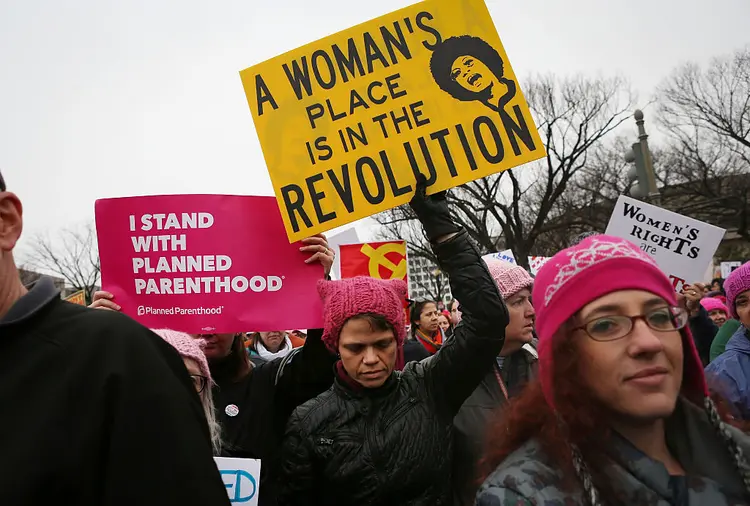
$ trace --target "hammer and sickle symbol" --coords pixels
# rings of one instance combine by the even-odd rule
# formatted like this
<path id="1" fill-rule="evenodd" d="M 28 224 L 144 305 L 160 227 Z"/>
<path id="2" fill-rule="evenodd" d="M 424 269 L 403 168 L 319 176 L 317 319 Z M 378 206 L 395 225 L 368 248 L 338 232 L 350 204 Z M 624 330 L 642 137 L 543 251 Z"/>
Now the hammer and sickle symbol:
<path id="1" fill-rule="evenodd" d="M 362 244 L 361 252 L 369 258 L 368 267 L 370 277 L 382 279 L 379 268 L 382 266 L 391 271 L 390 277 L 385 279 L 402 279 L 406 276 L 407 264 L 406 258 L 404 258 L 396 265 L 384 255 L 395 252 L 401 252 L 401 246 L 394 243 L 388 243 L 380 246 L 376 249 L 369 244 Z"/>

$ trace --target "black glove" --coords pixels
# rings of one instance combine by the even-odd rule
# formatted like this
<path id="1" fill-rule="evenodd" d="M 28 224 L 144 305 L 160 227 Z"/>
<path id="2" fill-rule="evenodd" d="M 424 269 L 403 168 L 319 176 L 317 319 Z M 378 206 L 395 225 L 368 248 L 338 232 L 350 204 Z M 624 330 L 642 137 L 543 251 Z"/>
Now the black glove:
<path id="1" fill-rule="evenodd" d="M 415 194 L 409 204 L 422 224 L 428 239 L 432 242 L 443 236 L 455 233 L 460 232 L 461 228 L 455 224 L 451 216 L 450 210 L 446 198 L 446 192 L 444 191 L 430 196 L 426 196 L 427 181 L 423 174 L 418 174 Z"/>

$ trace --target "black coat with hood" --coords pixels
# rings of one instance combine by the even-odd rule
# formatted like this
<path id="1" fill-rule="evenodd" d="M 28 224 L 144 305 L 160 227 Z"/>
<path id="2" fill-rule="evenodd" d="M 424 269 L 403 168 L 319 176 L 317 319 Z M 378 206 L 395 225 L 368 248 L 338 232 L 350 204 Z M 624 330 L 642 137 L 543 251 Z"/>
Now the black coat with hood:
<path id="1" fill-rule="evenodd" d="M 434 246 L 441 268 L 449 274 L 453 294 L 462 301 L 463 321 L 456 329 L 454 338 L 436 354 L 421 362 L 408 363 L 403 372 L 394 372 L 381 388 L 354 390 L 337 378 L 331 389 L 295 410 L 290 420 L 282 451 L 283 473 L 279 502 L 281 506 L 446 505 L 451 503 L 451 466 L 453 419 L 460 407 L 490 369 L 504 342 L 504 329 L 507 323 L 507 310 L 487 269 L 464 231 L 450 240 Z"/>
<path id="2" fill-rule="evenodd" d="M 296 407 L 313 398 L 330 387 L 333 380 L 333 365 L 336 359 L 326 348 L 321 339 L 322 329 L 312 329 L 309 333 L 304 346 L 295 349 L 285 357 L 252 365 L 250 373 L 236 381 L 236 362 L 230 358 L 219 363 L 212 363 L 211 368 L 216 384 L 213 393 L 219 421 L 222 428 L 223 456 L 261 459 L 261 478 L 259 486 L 259 506 L 275 506 L 280 465 L 279 459 L 281 442 L 288 418 Z"/>

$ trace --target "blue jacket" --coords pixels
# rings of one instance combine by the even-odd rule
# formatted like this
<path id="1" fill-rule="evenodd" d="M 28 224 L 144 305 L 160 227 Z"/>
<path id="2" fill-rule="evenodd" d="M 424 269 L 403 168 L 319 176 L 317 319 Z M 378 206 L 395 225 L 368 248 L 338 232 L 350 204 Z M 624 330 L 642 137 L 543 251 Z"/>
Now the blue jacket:
<path id="1" fill-rule="evenodd" d="M 750 419 L 750 332 L 744 326 L 740 326 L 727 343 L 725 351 L 706 368 L 706 374 L 709 385 L 713 391 L 720 393 L 733 407 L 736 415 L 746 420 Z"/>

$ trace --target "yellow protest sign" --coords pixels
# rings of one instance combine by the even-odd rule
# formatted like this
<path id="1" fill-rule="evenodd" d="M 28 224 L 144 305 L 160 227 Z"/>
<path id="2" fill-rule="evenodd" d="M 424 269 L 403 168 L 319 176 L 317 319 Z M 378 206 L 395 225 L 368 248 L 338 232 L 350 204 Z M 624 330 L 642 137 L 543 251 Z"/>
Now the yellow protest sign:
<path id="1" fill-rule="evenodd" d="M 545 156 L 544 148 L 484 0 L 426 0 L 299 48 L 239 72 L 241 77 L 290 242 L 294 241 L 408 202 L 414 191 L 415 174 L 424 173 L 432 194 Z"/>
<path id="2" fill-rule="evenodd" d="M 76 292 L 63 299 L 74 304 L 82 305 L 86 305 L 86 290 L 80 290 Z"/>

